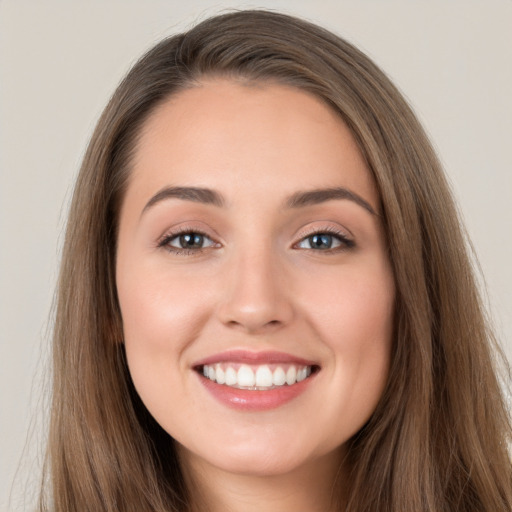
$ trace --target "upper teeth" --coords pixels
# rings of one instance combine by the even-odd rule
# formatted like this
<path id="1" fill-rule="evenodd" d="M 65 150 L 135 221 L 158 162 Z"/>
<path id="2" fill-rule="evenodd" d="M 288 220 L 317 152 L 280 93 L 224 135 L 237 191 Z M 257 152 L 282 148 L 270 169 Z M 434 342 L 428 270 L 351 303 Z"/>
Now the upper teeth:
<path id="1" fill-rule="evenodd" d="M 247 389 L 267 389 L 278 386 L 288 385 L 292 385 L 303 380 L 311 374 L 311 366 L 298 366 L 293 364 L 283 365 L 265 365 L 251 366 L 244 364 L 238 366 L 233 364 L 226 363 L 224 364 L 218 363 L 214 365 L 203 365 L 203 375 L 212 381 L 232 387 Z"/>

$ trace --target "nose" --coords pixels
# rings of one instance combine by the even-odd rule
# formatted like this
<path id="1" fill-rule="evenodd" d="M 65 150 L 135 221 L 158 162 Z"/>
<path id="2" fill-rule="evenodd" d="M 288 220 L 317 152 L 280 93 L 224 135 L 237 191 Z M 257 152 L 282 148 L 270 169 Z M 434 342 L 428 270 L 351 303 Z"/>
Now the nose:
<path id="1" fill-rule="evenodd" d="M 290 322 L 293 316 L 293 308 L 289 293 L 289 287 L 287 282 L 286 273 L 271 250 L 264 250 L 260 247 L 257 253 L 235 256 L 228 265 L 223 282 L 223 296 L 218 308 L 218 315 L 222 323 L 229 327 L 253 334 L 261 334 L 277 330 Z"/>

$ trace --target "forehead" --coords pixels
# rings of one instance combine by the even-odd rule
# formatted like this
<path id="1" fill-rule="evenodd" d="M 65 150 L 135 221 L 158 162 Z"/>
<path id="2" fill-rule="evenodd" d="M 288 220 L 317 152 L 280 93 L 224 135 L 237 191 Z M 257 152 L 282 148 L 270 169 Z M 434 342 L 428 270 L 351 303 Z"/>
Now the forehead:
<path id="1" fill-rule="evenodd" d="M 339 115 L 321 100 L 308 92 L 288 86 L 273 84 L 250 84 L 221 79 L 204 82 L 173 95 L 155 110 L 144 125 L 136 148 L 128 194 L 135 188 L 139 196 L 148 196 L 164 186 L 201 186 L 218 189 L 229 198 L 248 199 L 260 192 L 289 195 L 300 189 L 343 186 L 361 194 L 378 210 L 378 196 L 372 178 L 352 134 Z"/>

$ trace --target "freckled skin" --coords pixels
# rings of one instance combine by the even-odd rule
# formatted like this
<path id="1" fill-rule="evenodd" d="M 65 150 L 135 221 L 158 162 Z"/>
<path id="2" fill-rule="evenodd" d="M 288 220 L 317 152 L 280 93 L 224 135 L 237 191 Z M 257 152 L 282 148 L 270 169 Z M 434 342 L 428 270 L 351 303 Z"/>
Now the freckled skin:
<path id="1" fill-rule="evenodd" d="M 351 200 L 333 200 L 296 209 L 282 207 L 288 197 L 298 191 L 342 186 L 360 195 L 378 212 L 379 200 L 372 178 L 351 134 L 340 118 L 319 100 L 305 92 L 281 85 L 244 85 L 224 80 L 213 80 L 179 93 L 158 108 L 146 123 L 135 157 L 134 168 L 121 211 L 117 267 L 117 282 L 129 368 L 138 393 L 159 424 L 180 443 L 183 463 L 247 475 L 284 475 L 308 468 L 312 482 L 321 473 L 316 464 L 337 466 L 342 456 L 344 443 L 369 419 L 382 393 L 388 373 L 395 289 L 380 219 Z M 223 406 L 206 391 L 192 365 L 200 359 L 232 348 L 259 351 L 275 350 L 316 362 L 322 368 L 306 391 L 282 407 L 262 412 L 237 411 Z M 165 186 L 207 187 L 219 192 L 226 199 L 224 208 L 175 198 L 161 201 L 141 213 L 150 198 Z M 202 232 L 213 243 L 196 252 L 176 253 L 171 246 L 159 247 L 158 242 L 177 229 Z M 342 233 L 353 241 L 355 246 L 324 250 L 309 248 L 307 236 L 328 230 Z"/>

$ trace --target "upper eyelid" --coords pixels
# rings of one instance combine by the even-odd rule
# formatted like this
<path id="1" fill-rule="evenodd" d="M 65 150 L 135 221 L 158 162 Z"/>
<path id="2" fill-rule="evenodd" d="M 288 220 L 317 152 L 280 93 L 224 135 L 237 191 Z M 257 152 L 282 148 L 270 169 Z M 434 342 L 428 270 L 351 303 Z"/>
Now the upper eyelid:
<path id="1" fill-rule="evenodd" d="M 160 238 L 156 245 L 157 249 L 164 249 L 169 252 L 178 255 L 198 255 L 204 251 L 220 246 L 218 242 L 208 235 L 198 230 L 183 229 L 173 232 L 168 232 Z M 182 247 L 177 247 L 171 244 L 172 241 L 184 234 L 191 234 L 189 233 L 199 234 L 213 243 L 207 247 L 192 248 Z"/>
<path id="2" fill-rule="evenodd" d="M 212 242 L 212 246 L 208 247 L 204 247 L 195 249 L 191 248 L 183 248 L 183 250 L 190 250 L 197 251 L 208 248 L 214 247 L 220 244 L 207 235 L 199 232 L 188 232 L 184 231 L 186 232 L 181 232 L 164 236 L 158 243 L 158 247 L 172 247 L 176 249 L 180 249 L 173 246 L 169 243 L 184 234 L 191 233 L 199 234 L 200 235 Z"/>
<path id="3" fill-rule="evenodd" d="M 341 226 L 337 226 L 329 225 L 330 226 L 312 227 L 308 228 L 299 230 L 296 235 L 299 241 L 310 236 L 317 234 L 325 233 L 339 236 L 353 241 L 354 237 L 352 233 L 346 228 Z"/>
<path id="4" fill-rule="evenodd" d="M 183 231 L 175 233 L 171 233 L 166 237 L 164 237 L 164 240 L 173 240 L 182 236 L 182 235 L 193 234 L 198 235 L 215 243 L 215 240 L 214 240 L 207 234 L 196 230 L 192 231 L 185 230 L 187 231 Z"/>
<path id="5" fill-rule="evenodd" d="M 341 233 L 326 230 L 314 232 L 301 238 L 291 246 L 295 248 L 312 236 L 325 234 L 331 236 L 339 241 L 341 245 L 343 245 L 347 248 L 351 248 L 355 246 L 355 241 Z M 332 249 L 336 251 L 336 248 Z M 311 249 L 305 249 L 308 250 L 313 250 Z"/>
<path id="6" fill-rule="evenodd" d="M 174 238 L 184 234 L 190 233 L 194 233 L 199 234 L 213 241 L 214 242 L 218 243 L 219 238 L 216 234 L 212 234 L 209 229 L 204 229 L 200 227 L 184 224 L 176 227 L 165 230 L 163 234 L 157 239 L 157 245 L 160 245 Z"/>

